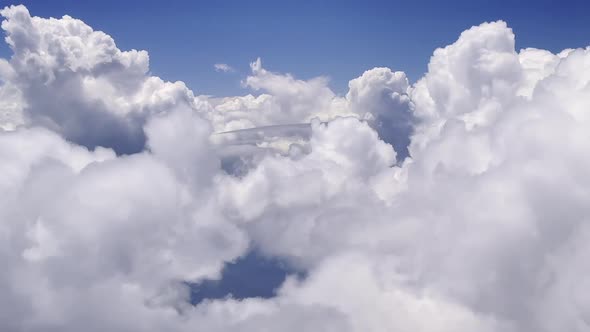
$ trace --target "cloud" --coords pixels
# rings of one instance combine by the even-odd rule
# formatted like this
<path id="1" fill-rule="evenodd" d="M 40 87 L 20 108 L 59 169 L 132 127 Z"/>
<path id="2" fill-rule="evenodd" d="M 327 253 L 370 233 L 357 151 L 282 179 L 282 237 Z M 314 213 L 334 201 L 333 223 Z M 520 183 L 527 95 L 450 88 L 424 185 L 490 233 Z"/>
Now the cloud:
<path id="1" fill-rule="evenodd" d="M 193 107 L 195 102 L 191 91 L 182 82 L 170 83 L 149 75 L 149 57 L 146 51 L 120 51 L 111 37 L 99 31 L 95 31 L 83 22 L 67 16 L 60 19 L 47 19 L 31 16 L 24 6 L 12 6 L 2 10 L 0 14 L 5 17 L 2 27 L 6 34 L 6 41 L 15 54 L 8 60 L 2 60 L 1 80 L 6 82 L 2 89 L 2 94 L 10 94 L 12 101 L 3 113 L 10 112 L 13 127 L 23 121 L 28 125 L 41 125 L 62 134 L 67 140 L 89 147 L 104 146 L 113 148 L 120 153 L 140 152 L 144 146 L 145 136 L 141 128 L 149 116 L 176 107 Z"/>
<path id="2" fill-rule="evenodd" d="M 231 72 L 235 71 L 234 68 L 233 68 L 227 64 L 221 63 L 215 63 L 214 66 L 215 71 L 219 72 L 223 72 L 228 73 L 226 72 Z"/>
<path id="3" fill-rule="evenodd" d="M 267 70 L 258 58 L 242 84 L 254 94 L 221 98 L 196 97 L 182 82 L 171 83 L 149 75 L 147 51 L 120 51 L 110 37 L 70 17 L 50 19 L 32 17 L 24 6 L 4 8 L 2 25 L 14 56 L 0 63 L 0 187 L 0 331 L 257 331 L 265 329 L 284 331 L 587 331 L 590 320 L 588 270 L 589 234 L 590 162 L 587 129 L 590 124 L 590 48 L 567 50 L 557 54 L 537 49 L 514 50 L 514 32 L 503 22 L 484 23 L 464 31 L 455 43 L 434 51 L 426 75 L 411 85 L 403 72 L 377 67 L 350 81 L 347 95 L 334 94 L 324 76 L 307 80 Z M 306 278 L 290 277 L 273 298 L 221 299 L 190 305 L 187 283 L 218 278 L 224 265 L 254 248 L 303 270 Z"/>

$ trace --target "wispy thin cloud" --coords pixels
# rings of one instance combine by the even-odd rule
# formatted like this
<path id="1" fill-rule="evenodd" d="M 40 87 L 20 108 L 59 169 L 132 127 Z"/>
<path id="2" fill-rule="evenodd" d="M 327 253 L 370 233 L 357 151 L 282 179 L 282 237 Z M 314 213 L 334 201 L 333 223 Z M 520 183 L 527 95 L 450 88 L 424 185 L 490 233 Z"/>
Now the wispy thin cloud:
<path id="1" fill-rule="evenodd" d="M 234 68 L 233 68 L 227 64 L 223 63 L 218 63 L 214 64 L 214 69 L 218 72 L 233 72 L 234 70 Z"/>

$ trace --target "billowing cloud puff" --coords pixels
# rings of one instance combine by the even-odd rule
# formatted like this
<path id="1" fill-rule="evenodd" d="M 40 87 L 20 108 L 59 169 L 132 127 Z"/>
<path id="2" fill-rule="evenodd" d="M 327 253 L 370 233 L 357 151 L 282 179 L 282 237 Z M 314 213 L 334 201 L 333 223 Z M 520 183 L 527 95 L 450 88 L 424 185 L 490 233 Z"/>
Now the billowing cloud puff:
<path id="1" fill-rule="evenodd" d="M 254 94 L 222 98 L 196 97 L 182 82 L 172 83 L 148 75 L 148 54 L 144 51 L 120 51 L 110 37 L 68 16 L 56 20 L 31 17 L 23 5 L 2 9 L 6 39 L 15 54 L 8 60 L 0 60 L 0 265 L 0 330 L 5 331 L 361 331 L 587 331 L 590 326 L 588 263 L 590 248 L 590 144 L 587 133 L 590 122 L 590 48 L 566 50 L 558 54 L 536 49 L 515 50 L 513 33 L 504 22 L 487 23 L 465 30 L 454 44 L 435 50 L 425 76 L 411 85 L 403 72 L 377 67 L 350 81 L 348 93 L 340 97 L 329 88 L 325 77 L 304 80 L 265 69 L 257 59 L 242 84 Z M 224 265 L 247 253 L 251 248 L 284 261 L 304 273 L 289 277 L 272 298 L 220 299 L 191 304 L 189 283 L 218 278 Z"/>
<path id="2" fill-rule="evenodd" d="M 83 22 L 67 16 L 60 19 L 31 17 L 25 7 L 18 6 L 4 8 L 0 13 L 5 19 L 1 25 L 6 34 L 6 41 L 15 54 L 8 61 L 3 59 L 0 65 L 0 79 L 5 82 L 1 92 L 23 102 L 3 110 L 4 114 L 22 111 L 21 116 L 12 115 L 29 125 L 41 125 L 52 129 L 71 141 L 92 148 L 98 146 L 112 147 L 119 153 L 139 152 L 143 147 L 145 139 L 142 128 L 148 116 L 176 107 L 194 104 L 194 97 L 182 82 L 172 83 L 147 75 L 149 59 L 146 51 L 120 51 L 111 37 L 100 31 L 95 31 Z"/>

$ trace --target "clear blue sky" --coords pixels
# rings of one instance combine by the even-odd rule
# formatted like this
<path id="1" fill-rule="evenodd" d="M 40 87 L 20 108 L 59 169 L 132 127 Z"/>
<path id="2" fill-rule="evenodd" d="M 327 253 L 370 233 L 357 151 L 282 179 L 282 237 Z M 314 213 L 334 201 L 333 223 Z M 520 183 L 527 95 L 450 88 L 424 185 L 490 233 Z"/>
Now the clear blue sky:
<path id="1" fill-rule="evenodd" d="M 68 0 L 11 2 L 0 0 L 1 5 L 24 3 L 34 15 L 60 17 L 65 14 L 81 19 L 96 29 L 102 30 L 113 36 L 121 49 L 146 49 L 150 53 L 152 73 L 168 80 L 183 80 L 198 94 L 227 95 L 247 93 L 238 82 L 248 73 L 248 63 L 260 55 L 266 68 L 274 71 L 289 72 L 303 79 L 325 74 L 331 78 L 331 86 L 339 93 L 346 92 L 347 81 L 376 66 L 386 66 L 396 70 L 404 70 L 414 82 L 426 69 L 432 51 L 455 40 L 461 31 L 485 21 L 503 19 L 513 28 L 517 36 L 517 47 L 537 47 L 557 51 L 567 47 L 582 47 L 590 44 L 590 1 L 288 1 L 110 1 L 84 1 Z M 213 63 L 226 63 L 237 69 L 236 73 L 226 74 L 214 72 Z M 0 50 L 0 55 L 6 56 L 9 52 L 4 44 Z"/>

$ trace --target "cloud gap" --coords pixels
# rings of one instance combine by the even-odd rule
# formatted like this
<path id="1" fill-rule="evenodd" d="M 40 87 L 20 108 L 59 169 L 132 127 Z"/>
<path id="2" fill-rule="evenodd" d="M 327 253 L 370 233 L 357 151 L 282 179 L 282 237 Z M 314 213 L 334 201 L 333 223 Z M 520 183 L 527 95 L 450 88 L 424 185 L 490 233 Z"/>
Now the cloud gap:
<path id="1" fill-rule="evenodd" d="M 306 274 L 293 268 L 285 261 L 278 258 L 265 257 L 256 250 L 251 250 L 245 255 L 239 258 L 234 262 L 226 263 L 222 271 L 220 280 L 208 280 L 198 283 L 186 283 L 190 286 L 191 292 L 190 300 L 191 304 L 196 305 L 206 300 L 230 298 L 241 300 L 248 298 L 259 298 L 268 299 L 276 296 L 276 291 L 283 283 L 287 277 L 295 277 L 299 280 L 303 281 Z"/>

